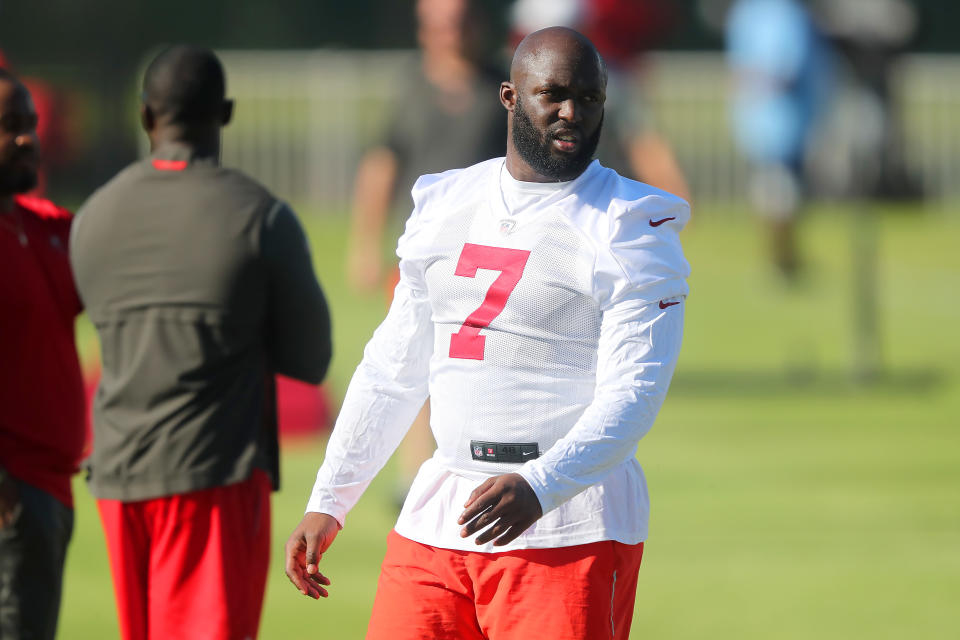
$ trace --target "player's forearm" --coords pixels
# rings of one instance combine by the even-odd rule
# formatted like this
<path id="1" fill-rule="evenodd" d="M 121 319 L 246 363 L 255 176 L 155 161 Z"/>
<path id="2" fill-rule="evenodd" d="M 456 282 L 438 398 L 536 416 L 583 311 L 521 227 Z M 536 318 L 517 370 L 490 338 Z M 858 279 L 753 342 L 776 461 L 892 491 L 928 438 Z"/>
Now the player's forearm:
<path id="1" fill-rule="evenodd" d="M 666 395 L 678 356 L 682 334 L 682 312 L 678 309 L 659 310 L 659 305 L 649 305 L 637 313 L 630 312 L 630 322 L 617 317 L 604 329 L 598 356 L 601 364 L 595 398 L 568 434 L 537 459 L 526 463 L 519 471 L 535 491 L 545 514 L 590 486 L 600 482 L 613 470 L 634 456 L 640 439 L 651 429 Z"/>
<path id="2" fill-rule="evenodd" d="M 588 488 L 603 481 L 612 471 L 635 456 L 639 441 L 651 429 L 664 396 L 663 392 L 650 395 L 625 395 L 616 400 L 609 399 L 596 402 L 589 407 L 577 425 L 567 436 L 556 443 L 539 459 L 526 463 L 519 471 L 535 491 L 545 514 Z"/>
<path id="3" fill-rule="evenodd" d="M 328 445 L 325 460 L 319 471 L 307 510 L 331 514 L 342 524 L 347 511 L 354 506 L 370 482 L 383 466 L 405 435 L 428 394 L 429 361 L 433 345 L 433 333 L 423 327 L 429 327 L 429 304 L 402 280 L 387 316 L 366 347 L 363 359 L 350 383 L 340 414 Z"/>
<path id="4" fill-rule="evenodd" d="M 399 445 L 427 396 L 426 384 L 412 385 L 399 383 L 387 385 L 379 384 L 362 363 L 350 386 L 328 445 L 324 462 L 318 473 L 306 511 L 326 513 L 334 517 L 343 525 L 346 514 L 353 507 Z"/>

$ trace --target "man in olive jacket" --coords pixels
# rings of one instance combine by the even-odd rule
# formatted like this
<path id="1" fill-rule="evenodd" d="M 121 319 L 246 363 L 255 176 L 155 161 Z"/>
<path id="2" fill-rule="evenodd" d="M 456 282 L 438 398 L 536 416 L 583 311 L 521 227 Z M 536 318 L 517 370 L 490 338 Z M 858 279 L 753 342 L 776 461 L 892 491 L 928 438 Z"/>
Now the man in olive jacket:
<path id="1" fill-rule="evenodd" d="M 225 98 L 224 70 L 211 50 L 181 45 L 162 52 L 145 71 L 141 116 L 153 153 L 125 169 L 90 198 L 79 212 L 71 237 L 71 258 L 78 289 L 101 341 L 103 374 L 94 405 L 94 441 L 88 484 L 97 499 L 110 555 L 122 635 L 125 639 L 168 638 L 255 638 L 262 606 L 269 552 L 269 492 L 278 485 L 278 448 L 273 374 L 279 373 L 313 383 L 323 380 L 331 355 L 330 322 L 326 301 L 314 275 L 305 234 L 292 210 L 247 175 L 219 166 L 221 128 L 230 121 L 233 103 Z"/>

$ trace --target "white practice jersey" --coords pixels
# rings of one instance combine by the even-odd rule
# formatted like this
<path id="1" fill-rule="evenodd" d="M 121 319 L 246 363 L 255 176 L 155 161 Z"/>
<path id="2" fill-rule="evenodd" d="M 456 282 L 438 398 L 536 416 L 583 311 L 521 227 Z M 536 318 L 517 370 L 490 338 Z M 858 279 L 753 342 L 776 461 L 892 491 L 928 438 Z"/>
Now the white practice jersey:
<path id="1" fill-rule="evenodd" d="M 621 176 L 594 161 L 583 174 L 512 216 L 505 206 L 500 184 L 502 157 L 463 169 L 422 177 L 413 188 L 415 208 L 398 246 L 401 276 L 389 314 L 372 338 L 349 388 L 307 509 L 332 515 L 341 522 L 402 439 L 426 397 L 430 397 L 431 427 L 439 448 L 418 473 L 395 528 L 402 536 L 433 546 L 489 552 L 576 545 L 609 539 L 634 545 L 647 537 L 648 502 L 645 480 L 635 457 L 638 440 L 650 429 L 666 393 L 679 350 L 689 269 L 677 235 L 689 218 L 689 207 L 682 199 Z M 495 547 L 460 538 L 457 521 L 469 493 L 487 477 L 510 472 L 523 474 L 538 496 L 545 515 L 508 546 Z"/>

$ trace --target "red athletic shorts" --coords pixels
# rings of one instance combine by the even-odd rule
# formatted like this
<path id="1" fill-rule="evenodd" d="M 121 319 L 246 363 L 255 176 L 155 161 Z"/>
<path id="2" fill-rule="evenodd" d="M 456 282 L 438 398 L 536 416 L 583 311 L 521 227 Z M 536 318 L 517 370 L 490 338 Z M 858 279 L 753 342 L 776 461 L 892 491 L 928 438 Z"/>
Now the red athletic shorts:
<path id="1" fill-rule="evenodd" d="M 249 479 L 241 483 L 183 494 L 134 502 L 97 500 L 106 537 L 122 638 L 128 640 L 241 640 L 256 638 L 261 612 L 269 558 L 270 532 L 270 481 L 263 471 L 255 471 Z"/>
<path id="2" fill-rule="evenodd" d="M 393 531 L 389 536 L 366 640 L 528 640 L 536 638 L 575 640 L 628 639 L 644 543 L 630 545 L 607 541 L 576 546 L 497 553 L 466 552 L 433 547 L 408 540 Z"/>

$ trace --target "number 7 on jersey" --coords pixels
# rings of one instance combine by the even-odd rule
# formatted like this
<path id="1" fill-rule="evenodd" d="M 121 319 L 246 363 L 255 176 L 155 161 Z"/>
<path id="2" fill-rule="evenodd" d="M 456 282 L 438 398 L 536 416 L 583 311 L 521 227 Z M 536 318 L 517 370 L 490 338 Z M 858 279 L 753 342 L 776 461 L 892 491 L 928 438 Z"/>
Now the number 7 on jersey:
<path id="1" fill-rule="evenodd" d="M 479 268 L 501 272 L 491 285 L 481 305 L 466 318 L 458 332 L 451 336 L 449 355 L 452 358 L 484 360 L 485 337 L 480 335 L 480 331 L 488 326 L 503 310 L 510 295 L 522 276 L 530 251 L 495 247 L 465 243 L 454 273 L 458 276 L 474 278 Z"/>

